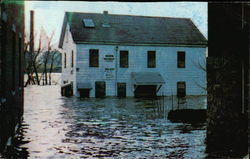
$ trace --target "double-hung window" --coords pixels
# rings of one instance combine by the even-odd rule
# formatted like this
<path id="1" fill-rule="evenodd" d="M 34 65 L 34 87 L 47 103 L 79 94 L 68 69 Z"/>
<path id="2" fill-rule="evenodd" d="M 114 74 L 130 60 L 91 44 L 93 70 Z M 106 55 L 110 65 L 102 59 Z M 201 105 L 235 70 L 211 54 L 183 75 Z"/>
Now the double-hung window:
<path id="1" fill-rule="evenodd" d="M 184 81 L 181 81 L 177 82 L 177 96 L 180 97 L 185 97 L 186 95 L 186 83 Z"/>
<path id="2" fill-rule="evenodd" d="M 89 52 L 89 67 L 99 67 L 99 50 L 97 49 L 90 49 Z"/>
<path id="3" fill-rule="evenodd" d="M 148 51 L 147 53 L 147 57 L 148 61 L 147 66 L 149 68 L 155 68 L 156 66 L 156 52 L 154 51 Z"/>
<path id="4" fill-rule="evenodd" d="M 128 61 L 129 59 L 128 58 L 129 54 L 128 56 L 128 51 L 120 51 L 120 68 L 128 68 L 129 65 Z"/>
<path id="5" fill-rule="evenodd" d="M 178 51 L 177 54 L 177 67 L 180 68 L 185 68 L 185 52 L 183 51 Z"/>

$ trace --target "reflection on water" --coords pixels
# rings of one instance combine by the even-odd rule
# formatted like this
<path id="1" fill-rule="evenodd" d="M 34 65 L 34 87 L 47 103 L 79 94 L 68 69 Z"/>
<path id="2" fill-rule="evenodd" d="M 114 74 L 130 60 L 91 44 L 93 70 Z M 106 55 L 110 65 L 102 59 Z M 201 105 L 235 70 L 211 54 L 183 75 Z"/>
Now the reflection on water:
<path id="1" fill-rule="evenodd" d="M 204 139 L 206 134 L 205 125 L 194 125 L 179 123 L 171 123 L 167 118 L 167 112 L 173 108 L 195 108 L 200 109 L 206 107 L 206 97 L 189 97 L 181 105 L 175 98 L 173 102 L 171 97 L 165 97 L 164 100 L 150 99 L 120 98 L 89 99 L 81 100 L 75 97 L 69 98 L 60 97 L 60 86 L 32 86 L 25 89 L 25 105 L 24 120 L 18 134 L 14 140 L 14 146 L 9 149 L 5 156 L 11 156 L 15 158 L 23 158 L 27 157 L 34 158 L 96 158 L 102 157 L 107 158 L 184 158 L 203 158 L 206 156 L 205 151 Z"/>

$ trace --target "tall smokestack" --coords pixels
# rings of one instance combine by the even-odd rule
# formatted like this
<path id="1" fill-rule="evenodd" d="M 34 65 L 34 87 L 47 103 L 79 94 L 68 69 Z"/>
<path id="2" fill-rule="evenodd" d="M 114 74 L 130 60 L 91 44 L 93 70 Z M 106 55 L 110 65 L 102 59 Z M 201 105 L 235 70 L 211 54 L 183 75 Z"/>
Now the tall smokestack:
<path id="1" fill-rule="evenodd" d="M 32 53 L 34 50 L 34 12 L 32 9 L 30 12 L 30 52 Z"/>

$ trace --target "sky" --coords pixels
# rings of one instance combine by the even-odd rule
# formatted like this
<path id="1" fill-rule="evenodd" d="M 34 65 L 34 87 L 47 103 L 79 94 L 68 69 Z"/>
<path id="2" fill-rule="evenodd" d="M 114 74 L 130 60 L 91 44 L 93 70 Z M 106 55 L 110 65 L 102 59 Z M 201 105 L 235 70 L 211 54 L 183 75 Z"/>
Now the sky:
<path id="1" fill-rule="evenodd" d="M 54 36 L 52 40 L 53 44 L 57 47 L 59 40 L 65 11 L 75 12 L 98 13 L 103 13 L 103 11 L 108 11 L 109 14 L 118 14 L 150 16 L 174 17 L 191 18 L 194 23 L 205 37 L 207 37 L 207 2 L 135 2 L 96 2 L 90 2 L 86 1 L 82 2 L 76 1 L 25 1 L 25 18 L 26 32 L 27 38 L 29 34 L 30 10 L 34 10 L 35 24 L 36 39 L 37 41 L 42 27 L 49 37 L 54 31 Z"/>

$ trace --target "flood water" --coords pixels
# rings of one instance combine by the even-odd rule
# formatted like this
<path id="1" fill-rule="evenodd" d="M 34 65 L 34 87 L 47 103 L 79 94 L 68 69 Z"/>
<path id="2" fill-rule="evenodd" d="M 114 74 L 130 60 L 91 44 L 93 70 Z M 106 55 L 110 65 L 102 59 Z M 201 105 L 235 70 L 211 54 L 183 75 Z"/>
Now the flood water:
<path id="1" fill-rule="evenodd" d="M 198 108 L 196 109 L 206 108 L 206 97 L 188 97 L 185 103 L 184 101 L 178 103 L 176 99 L 172 100 L 172 97 L 166 97 L 164 99 L 150 99 L 120 98 L 110 97 L 102 99 L 97 99 L 93 98 L 81 100 L 75 97 L 67 98 L 61 97 L 60 90 L 60 86 L 54 85 L 52 86 L 29 86 L 25 88 L 25 109 L 22 123 L 17 135 L 13 140 L 13 145 L 5 155 L 6 157 L 21 158 L 99 158 L 174 158 L 193 158 L 197 159 L 206 157 L 204 140 L 206 136 L 206 128 L 205 124 L 193 125 L 186 123 L 172 123 L 166 118 L 170 109 L 177 108 Z"/>

